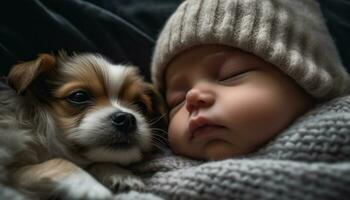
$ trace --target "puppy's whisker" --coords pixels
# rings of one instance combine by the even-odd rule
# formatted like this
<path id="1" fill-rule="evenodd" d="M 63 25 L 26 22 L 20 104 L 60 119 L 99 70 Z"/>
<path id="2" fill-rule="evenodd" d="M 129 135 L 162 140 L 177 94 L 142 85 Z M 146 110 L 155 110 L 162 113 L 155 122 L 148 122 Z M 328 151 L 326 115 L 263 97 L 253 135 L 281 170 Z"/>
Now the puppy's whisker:
<path id="1" fill-rule="evenodd" d="M 151 138 L 153 139 L 151 140 L 157 141 L 163 144 L 167 144 L 167 139 L 165 138 L 155 136 Z"/>
<path id="2" fill-rule="evenodd" d="M 155 124 L 168 115 L 166 113 L 162 115 L 158 118 L 150 120 L 149 123 L 150 125 L 154 125 Z"/>
<path id="3" fill-rule="evenodd" d="M 167 149 L 167 147 L 161 144 L 155 143 L 157 142 L 153 142 L 150 144 L 159 150 L 162 150 L 160 151 L 165 152 Z"/>
<path id="4" fill-rule="evenodd" d="M 167 143 L 156 141 L 155 140 L 150 143 L 153 145 L 157 145 L 157 147 L 161 148 L 165 148 L 169 145 L 165 144 Z"/>
<path id="5" fill-rule="evenodd" d="M 167 132 L 164 131 L 160 129 L 157 131 L 153 131 L 153 135 L 159 137 L 163 138 L 161 139 L 166 139 L 167 137 Z"/>
<path id="6" fill-rule="evenodd" d="M 154 128 L 150 130 L 155 134 L 166 138 L 165 136 L 167 135 L 167 131 L 166 131 L 162 129 L 158 129 Z"/>
<path id="7" fill-rule="evenodd" d="M 157 128 L 153 127 L 152 129 L 151 127 L 151 131 L 158 131 L 164 133 L 168 134 L 167 133 L 167 131 L 163 129 L 159 128 Z"/>
<path id="8" fill-rule="evenodd" d="M 162 143 L 163 144 L 167 145 L 167 137 L 163 135 L 165 134 L 154 132 L 153 132 L 152 139 L 155 140 L 156 140 Z M 145 136 L 149 135 L 141 132 L 137 134 L 143 135 Z M 160 128 L 159 130 L 161 130 Z"/>
<path id="9" fill-rule="evenodd" d="M 166 144 L 168 139 L 165 137 L 161 135 L 155 134 L 154 134 L 152 138 L 154 140 L 158 140 L 158 141 Z"/>
<path id="10" fill-rule="evenodd" d="M 164 138 L 168 138 L 166 137 L 167 135 L 169 133 L 161 129 L 158 129 L 154 130 L 156 129 L 151 129 L 151 131 L 152 131 L 154 136 L 163 137 Z"/>
<path id="11" fill-rule="evenodd" d="M 159 142 L 159 144 L 167 146 L 168 144 L 167 145 L 167 140 L 163 138 L 160 138 L 154 137 L 151 139 L 155 142 Z"/>
<path id="12" fill-rule="evenodd" d="M 152 140 L 152 141 L 156 141 L 164 145 L 167 145 L 167 138 L 163 136 L 159 135 L 153 135 Z"/>

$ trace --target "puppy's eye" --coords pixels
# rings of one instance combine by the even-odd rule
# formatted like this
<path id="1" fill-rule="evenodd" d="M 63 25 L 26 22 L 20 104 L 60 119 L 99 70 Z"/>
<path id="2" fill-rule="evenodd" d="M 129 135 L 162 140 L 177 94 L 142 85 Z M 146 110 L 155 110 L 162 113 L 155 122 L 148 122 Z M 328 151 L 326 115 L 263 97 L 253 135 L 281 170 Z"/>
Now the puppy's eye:
<path id="1" fill-rule="evenodd" d="M 77 91 L 75 92 L 74 92 L 67 97 L 67 100 L 71 103 L 77 105 L 81 105 L 85 104 L 89 102 L 91 98 L 89 94 L 87 92 L 83 91 Z"/>

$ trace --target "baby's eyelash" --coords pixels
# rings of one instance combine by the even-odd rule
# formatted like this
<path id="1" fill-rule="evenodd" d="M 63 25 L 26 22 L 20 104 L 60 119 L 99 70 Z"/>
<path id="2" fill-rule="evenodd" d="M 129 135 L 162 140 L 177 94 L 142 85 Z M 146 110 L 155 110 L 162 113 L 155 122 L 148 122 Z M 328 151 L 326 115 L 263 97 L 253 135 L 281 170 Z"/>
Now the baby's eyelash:
<path id="1" fill-rule="evenodd" d="M 252 70 L 250 69 L 246 69 L 244 70 L 235 72 L 223 78 L 219 78 L 218 82 L 219 80 L 219 82 L 223 82 L 231 79 L 243 74 L 248 72 Z"/>

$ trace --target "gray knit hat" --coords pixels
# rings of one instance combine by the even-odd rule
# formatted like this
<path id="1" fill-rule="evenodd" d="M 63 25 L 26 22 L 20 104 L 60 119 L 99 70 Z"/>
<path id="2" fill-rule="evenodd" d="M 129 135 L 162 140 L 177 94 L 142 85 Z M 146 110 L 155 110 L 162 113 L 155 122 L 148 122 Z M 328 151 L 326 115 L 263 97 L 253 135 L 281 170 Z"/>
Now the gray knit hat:
<path id="1" fill-rule="evenodd" d="M 349 76 L 342 64 L 334 43 L 325 24 L 324 20 L 317 2 L 313 0 L 187 0 L 182 3 L 168 20 L 158 39 L 152 61 L 152 79 L 158 89 L 163 89 L 164 73 L 167 66 L 174 57 L 185 50 L 198 45 L 209 44 L 220 44 L 238 48 L 256 55 L 280 68 L 283 72 L 291 77 L 312 96 L 324 99 L 344 94 L 349 85 Z"/>

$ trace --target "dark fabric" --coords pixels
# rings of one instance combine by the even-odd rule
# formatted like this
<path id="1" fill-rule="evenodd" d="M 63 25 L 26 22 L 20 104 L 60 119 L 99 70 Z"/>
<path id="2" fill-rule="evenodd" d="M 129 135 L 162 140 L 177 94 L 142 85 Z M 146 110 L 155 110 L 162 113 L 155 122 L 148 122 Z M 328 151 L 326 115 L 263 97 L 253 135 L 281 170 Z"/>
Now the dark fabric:
<path id="1" fill-rule="evenodd" d="M 119 16 L 131 23 L 149 35 L 156 40 L 158 34 L 166 20 L 173 12 L 181 2 L 183 0 L 86 0 Z"/>
<path id="2" fill-rule="evenodd" d="M 10 87 L 6 84 L 4 83 L 6 83 L 5 79 L 1 78 L 0 79 L 0 91 L 5 90 L 6 90 Z"/>
<path id="3" fill-rule="evenodd" d="M 339 50 L 343 62 L 349 73 L 350 71 L 350 14 L 350 0 L 318 0 L 321 6 L 321 8 L 326 19 L 326 22 L 329 29 Z"/>
<path id="4" fill-rule="evenodd" d="M 49 52 L 56 52 L 62 48 L 70 52 L 98 52 L 115 62 L 128 63 L 139 66 L 142 72 L 149 78 L 149 67 L 155 40 L 165 21 L 182 0 L 65 0 L 2 0 L 0 4 L 0 75 L 6 75 L 13 64 L 22 61 L 34 59 L 38 53 Z M 350 15 L 350 0 L 319 0 L 332 35 L 333 35 L 345 65 L 350 69 Z"/>
<path id="5" fill-rule="evenodd" d="M 155 33 L 166 18 L 175 7 L 167 12 L 161 5 L 169 5 L 167 1 L 157 0 L 149 1 L 149 6 L 145 5 L 148 0 L 138 1 L 134 6 L 126 1 L 102 1 L 91 2 L 78 0 L 38 0 L 34 1 L 24 0 L 6 0 L 0 2 L 0 75 L 6 75 L 12 65 L 20 61 L 30 60 L 35 58 L 38 53 L 49 52 L 56 52 L 61 49 L 65 49 L 69 52 L 98 52 L 115 62 L 127 63 L 139 66 L 144 75 L 149 76 L 149 66 L 155 38 Z M 147 20 L 152 20 L 153 17 L 158 20 L 156 23 L 150 22 L 141 24 L 136 20 L 141 19 Z M 123 17 L 119 15 L 117 10 L 118 4 L 122 5 L 120 13 Z M 151 14 L 153 5 L 155 10 L 155 15 Z M 116 12 L 114 13 L 108 10 L 107 7 Z"/>

